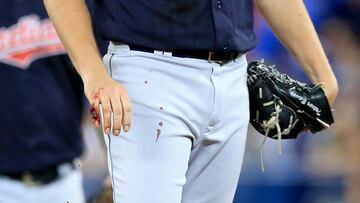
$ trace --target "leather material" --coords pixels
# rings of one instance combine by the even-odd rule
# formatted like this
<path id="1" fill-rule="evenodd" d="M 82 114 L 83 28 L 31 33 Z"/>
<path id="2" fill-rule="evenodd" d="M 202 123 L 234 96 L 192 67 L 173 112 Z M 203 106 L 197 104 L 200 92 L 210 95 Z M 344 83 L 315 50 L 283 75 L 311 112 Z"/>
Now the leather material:
<path id="1" fill-rule="evenodd" d="M 334 121 L 330 106 L 323 90 L 320 85 L 306 84 L 302 83 L 291 78 L 288 75 L 280 73 L 273 67 L 267 65 L 260 61 L 253 61 L 248 66 L 248 84 L 250 100 L 250 121 L 256 130 L 265 135 L 268 130 L 267 136 L 273 138 L 278 137 L 280 131 L 283 139 L 292 138 L 296 138 L 299 133 L 304 130 L 310 130 L 315 133 L 328 128 Z"/>

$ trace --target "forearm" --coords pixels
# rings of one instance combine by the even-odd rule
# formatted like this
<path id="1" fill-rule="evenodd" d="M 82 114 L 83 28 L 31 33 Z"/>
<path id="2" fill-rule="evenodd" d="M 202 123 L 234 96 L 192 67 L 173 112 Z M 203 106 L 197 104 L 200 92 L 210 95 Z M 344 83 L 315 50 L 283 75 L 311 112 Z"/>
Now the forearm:
<path id="1" fill-rule="evenodd" d="M 90 16 L 84 0 L 44 0 L 45 6 L 52 21 L 69 55 L 77 70 L 85 82 L 89 78 L 94 77 L 100 73 L 104 73 L 105 69 L 103 67 L 102 61 L 97 48 L 92 29 Z"/>
<path id="2" fill-rule="evenodd" d="M 52 21 L 65 47 L 77 70 L 81 76 L 84 83 L 84 92 L 88 99 L 91 106 L 92 121 L 94 125 L 99 127 L 103 122 L 103 132 L 107 134 L 113 133 L 118 136 L 122 128 L 125 132 L 129 131 L 131 120 L 131 102 L 125 87 L 111 78 L 106 71 L 97 47 L 93 33 L 90 15 L 84 0 L 44 0 L 45 6 Z M 103 117 L 100 120 L 100 109 L 102 107 Z"/>
<path id="3" fill-rule="evenodd" d="M 322 83 L 327 82 L 336 87 L 330 87 L 336 89 L 337 85 L 336 80 L 329 63 L 313 25 L 302 0 L 256 0 L 257 7 L 274 32 L 282 42 L 295 57 L 304 69 L 311 80 L 315 83 Z"/>

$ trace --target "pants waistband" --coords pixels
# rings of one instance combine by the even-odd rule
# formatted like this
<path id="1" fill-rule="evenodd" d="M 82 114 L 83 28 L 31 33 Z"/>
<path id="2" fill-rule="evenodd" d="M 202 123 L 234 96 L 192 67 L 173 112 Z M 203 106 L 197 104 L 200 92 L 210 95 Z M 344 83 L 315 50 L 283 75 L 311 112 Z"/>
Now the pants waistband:
<path id="1" fill-rule="evenodd" d="M 125 46 L 124 49 L 138 51 L 151 53 L 162 52 L 162 55 L 166 55 L 178 57 L 182 57 L 200 59 L 206 60 L 210 63 L 217 63 L 221 65 L 225 64 L 231 61 L 233 61 L 237 58 L 242 55 L 241 53 L 236 51 L 224 52 L 209 51 L 203 50 L 157 50 L 155 49 L 142 46 L 134 45 L 127 45 L 120 42 L 116 42 L 112 41 L 111 44 L 116 46 L 118 45 L 127 46 L 127 49 Z"/>
<path id="2" fill-rule="evenodd" d="M 1 173 L 0 171 L 0 176 L 1 176 L 14 180 L 20 181 L 28 185 L 44 185 L 52 182 L 56 180 L 60 177 L 65 175 L 69 172 L 75 169 L 75 167 L 74 163 L 69 161 L 59 165 L 49 167 L 45 169 L 36 171 L 28 171 L 12 173 Z"/>

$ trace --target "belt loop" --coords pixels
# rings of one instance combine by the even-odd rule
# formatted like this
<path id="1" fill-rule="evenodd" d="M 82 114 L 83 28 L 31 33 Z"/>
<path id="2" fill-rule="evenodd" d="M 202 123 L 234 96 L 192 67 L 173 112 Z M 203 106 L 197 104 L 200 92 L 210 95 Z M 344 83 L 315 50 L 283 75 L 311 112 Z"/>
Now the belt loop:
<path id="1" fill-rule="evenodd" d="M 163 56 L 164 54 L 164 52 L 162 51 L 154 50 L 154 55 Z"/>
<path id="2" fill-rule="evenodd" d="M 74 164 L 72 163 L 62 163 L 64 164 L 60 164 L 57 168 L 58 173 L 60 177 L 64 177 L 68 174 L 72 172 L 75 168 Z"/>
<path id="3" fill-rule="evenodd" d="M 109 54 L 124 53 L 130 53 L 131 50 L 130 49 L 129 45 L 119 42 L 110 41 L 108 48 L 108 52 Z"/>
<path id="4" fill-rule="evenodd" d="M 172 52 L 168 52 L 164 51 L 163 54 L 164 56 L 171 57 L 172 56 Z"/>
<path id="5" fill-rule="evenodd" d="M 211 61 L 212 63 L 211 58 L 214 53 L 215 52 L 210 51 L 208 55 L 208 62 L 211 63 Z"/>
<path id="6" fill-rule="evenodd" d="M 35 184 L 35 183 L 33 179 L 33 177 L 30 173 L 26 172 L 22 175 L 21 179 L 25 185 L 30 186 L 36 185 Z"/>

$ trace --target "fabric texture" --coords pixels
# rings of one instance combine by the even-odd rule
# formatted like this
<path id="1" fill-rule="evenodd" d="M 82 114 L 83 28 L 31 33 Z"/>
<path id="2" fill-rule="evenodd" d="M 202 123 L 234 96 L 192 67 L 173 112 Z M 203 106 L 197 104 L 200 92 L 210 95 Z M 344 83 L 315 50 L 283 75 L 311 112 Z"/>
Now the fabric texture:
<path id="1" fill-rule="evenodd" d="M 253 48 L 256 44 L 256 39 L 253 29 L 253 0 L 178 0 L 174 1 L 164 0 L 103 0 L 101 1 L 94 1 L 95 29 L 106 40 L 114 41 L 161 50 L 173 51 L 176 50 L 195 50 L 218 51 L 224 52 L 231 51 L 237 51 L 244 53 Z"/>
<path id="2" fill-rule="evenodd" d="M 163 52 L 147 53 L 136 51 L 131 51 L 127 45 L 111 45 L 108 52 L 104 58 L 104 62 L 110 75 L 127 88 L 132 103 L 133 113 L 132 125 L 130 131 L 126 133 L 122 132 L 119 136 L 105 135 L 105 139 L 108 149 L 108 163 L 113 183 L 115 202 L 136 203 L 140 202 L 173 203 L 228 203 L 232 201 L 235 191 L 242 163 L 245 146 L 249 116 L 248 93 L 246 83 L 246 69 L 247 63 L 244 55 L 222 66 L 218 64 L 198 59 L 173 57 L 170 52 Z"/>
<path id="3" fill-rule="evenodd" d="M 306 84 L 291 78 L 291 77 L 276 70 L 275 66 L 270 66 L 261 61 L 254 61 L 249 64 L 248 69 L 248 84 L 250 92 L 250 113 L 251 117 L 250 121 L 254 128 L 266 136 L 279 139 L 296 138 L 301 131 L 309 130 L 315 133 L 327 128 L 334 122 L 330 106 L 323 90 L 320 85 Z"/>

